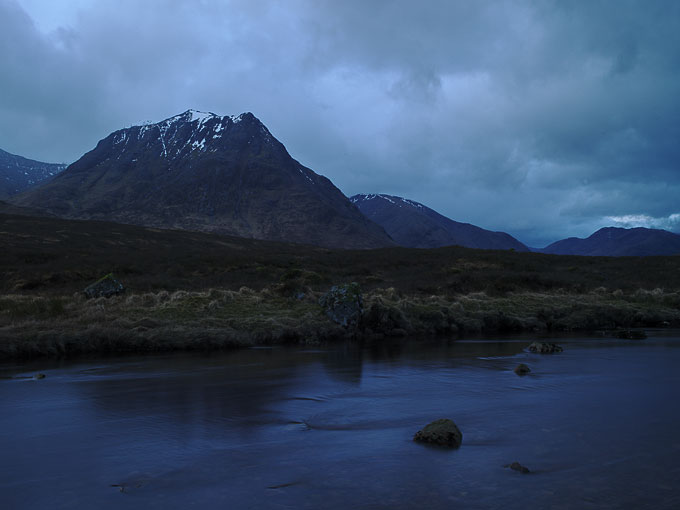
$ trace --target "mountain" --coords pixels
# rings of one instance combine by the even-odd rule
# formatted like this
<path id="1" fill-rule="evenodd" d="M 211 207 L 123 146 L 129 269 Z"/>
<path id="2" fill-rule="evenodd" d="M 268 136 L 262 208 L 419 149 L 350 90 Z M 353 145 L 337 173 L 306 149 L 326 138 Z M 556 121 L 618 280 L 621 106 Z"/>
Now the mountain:
<path id="1" fill-rule="evenodd" d="M 31 216 L 36 217 L 48 217 L 53 216 L 42 210 L 37 209 L 18 206 L 8 203 L 4 201 L 0 200 L 0 214 L 11 215 Z"/>
<path id="2" fill-rule="evenodd" d="M 407 247 L 420 248 L 430 248 L 454 245 L 484 249 L 513 249 L 517 251 L 530 251 L 526 246 L 508 234 L 501 232 L 494 232 L 469 224 L 454 221 L 417 202 L 400 197 L 382 194 L 358 194 L 349 198 L 366 217 L 382 226 L 397 244 Z"/>
<path id="3" fill-rule="evenodd" d="M 566 255 L 617 256 L 632 256 L 673 255 L 680 254 L 680 235 L 664 230 L 644 228 L 630 228 L 604 227 L 585 239 L 573 237 L 558 241 L 538 251 L 544 253 Z"/>
<path id="4" fill-rule="evenodd" d="M 45 163 L 32 160 L 12 154 L 0 149 L 0 199 L 4 199 L 22 192 L 42 182 L 46 182 L 66 168 L 66 165 L 60 164 Z"/>
<path id="5" fill-rule="evenodd" d="M 12 199 L 15 205 L 40 208 L 59 217 L 104 220 L 155 227 L 204 231 L 260 239 L 285 241 L 343 248 L 374 248 L 394 244 L 381 227 L 366 219 L 352 203 L 326 178 L 301 165 L 251 112 L 235 116 L 225 116 L 189 110 L 158 123 L 130 127 L 113 132 L 49 183 Z"/>

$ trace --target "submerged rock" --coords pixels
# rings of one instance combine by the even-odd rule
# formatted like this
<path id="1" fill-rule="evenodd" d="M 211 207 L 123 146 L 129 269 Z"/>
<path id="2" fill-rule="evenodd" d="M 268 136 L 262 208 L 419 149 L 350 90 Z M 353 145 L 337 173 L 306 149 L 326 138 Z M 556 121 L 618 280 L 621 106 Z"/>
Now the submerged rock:
<path id="1" fill-rule="evenodd" d="M 141 478 L 128 480 L 115 484 L 110 484 L 111 488 L 112 487 L 118 488 L 119 492 L 123 493 L 127 493 L 133 489 L 137 489 L 147 486 L 150 480 L 150 476 L 145 478 Z"/>
<path id="2" fill-rule="evenodd" d="M 115 279 L 111 272 L 96 282 L 90 285 L 84 289 L 84 293 L 87 298 L 108 297 L 115 295 L 121 294 L 125 292 L 125 288 L 122 283 Z"/>
<path id="3" fill-rule="evenodd" d="M 449 419 L 439 419 L 429 424 L 415 434 L 413 440 L 417 442 L 421 442 L 454 448 L 458 448 L 462 442 L 462 434 L 454 422 Z"/>
<path id="4" fill-rule="evenodd" d="M 525 364 L 521 363 L 514 368 L 514 371 L 517 375 L 522 376 L 526 375 L 531 372 L 530 368 Z"/>
<path id="5" fill-rule="evenodd" d="M 543 353 L 555 353 L 562 352 L 563 348 L 557 344 L 553 343 L 534 341 L 528 347 L 529 352 L 545 354 Z"/>
<path id="6" fill-rule="evenodd" d="M 152 475 L 142 472 L 134 471 L 130 475 L 114 484 L 110 484 L 111 487 L 115 487 L 122 493 L 126 493 L 134 489 L 138 489 L 147 486 L 153 479 Z"/>
<path id="7" fill-rule="evenodd" d="M 351 283 L 333 286 L 330 291 L 320 298 L 319 303 L 324 309 L 327 316 L 335 322 L 345 327 L 357 327 L 363 311 L 363 298 L 358 284 L 354 282 Z"/>
<path id="8" fill-rule="evenodd" d="M 530 470 L 526 467 L 522 465 L 518 462 L 514 462 L 510 464 L 503 467 L 508 467 L 513 470 L 517 471 L 521 473 L 526 474 L 530 473 Z"/>
<path id="9" fill-rule="evenodd" d="M 635 340 L 646 339 L 647 335 L 645 331 L 639 330 L 621 330 L 616 332 L 616 337 L 620 339 L 628 339 Z"/>

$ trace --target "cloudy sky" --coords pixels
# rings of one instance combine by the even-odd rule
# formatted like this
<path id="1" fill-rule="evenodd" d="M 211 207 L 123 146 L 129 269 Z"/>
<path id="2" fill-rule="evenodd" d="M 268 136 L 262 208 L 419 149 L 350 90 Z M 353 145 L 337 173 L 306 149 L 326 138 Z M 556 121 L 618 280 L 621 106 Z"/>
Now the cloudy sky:
<path id="1" fill-rule="evenodd" d="M 601 226 L 651 226 L 680 232 L 680 2 L 673 0 L 498 0 L 270 0 L 0 0 L 0 149 L 48 162 L 73 162 L 113 130 L 147 121 L 158 121 L 191 108 L 225 115 L 252 111 L 301 163 L 328 177 L 348 196 L 359 192 L 395 194 L 417 200 L 458 221 L 509 232 L 530 246 L 542 246 L 566 236 L 585 237 Z"/>

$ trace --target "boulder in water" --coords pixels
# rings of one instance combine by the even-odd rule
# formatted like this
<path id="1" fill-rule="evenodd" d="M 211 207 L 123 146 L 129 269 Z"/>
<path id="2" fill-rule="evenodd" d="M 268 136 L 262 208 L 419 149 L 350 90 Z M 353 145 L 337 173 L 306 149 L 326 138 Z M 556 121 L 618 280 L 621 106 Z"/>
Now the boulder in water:
<path id="1" fill-rule="evenodd" d="M 530 368 L 525 364 L 523 363 L 519 363 L 514 369 L 514 371 L 517 375 L 522 376 L 526 375 L 531 372 Z"/>
<path id="2" fill-rule="evenodd" d="M 429 424 L 415 434 L 413 440 L 417 442 L 421 442 L 453 448 L 458 448 L 462 442 L 462 434 L 454 422 L 449 419 L 439 419 Z"/>
<path id="3" fill-rule="evenodd" d="M 508 467 L 513 470 L 517 471 L 523 474 L 527 474 L 531 471 L 526 467 L 522 465 L 518 462 L 514 462 L 510 464 L 503 467 Z"/>

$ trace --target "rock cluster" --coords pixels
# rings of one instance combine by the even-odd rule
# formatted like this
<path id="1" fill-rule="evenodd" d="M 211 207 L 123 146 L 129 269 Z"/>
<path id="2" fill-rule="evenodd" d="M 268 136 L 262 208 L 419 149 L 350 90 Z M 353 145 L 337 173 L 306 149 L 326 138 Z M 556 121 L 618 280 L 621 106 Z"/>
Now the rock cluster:
<path id="1" fill-rule="evenodd" d="M 535 341 L 528 346 L 528 350 L 533 353 L 539 353 L 543 354 L 548 353 L 555 353 L 562 352 L 563 348 L 555 343 L 541 342 Z"/>

